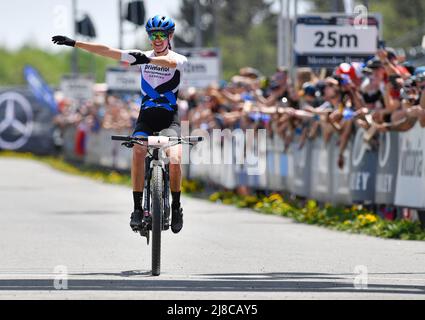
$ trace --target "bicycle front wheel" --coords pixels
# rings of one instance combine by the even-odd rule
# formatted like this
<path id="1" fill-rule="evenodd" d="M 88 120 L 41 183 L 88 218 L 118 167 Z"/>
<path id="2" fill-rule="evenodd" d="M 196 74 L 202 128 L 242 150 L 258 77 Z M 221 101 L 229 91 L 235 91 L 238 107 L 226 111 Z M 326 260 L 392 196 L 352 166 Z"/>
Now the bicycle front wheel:
<path id="1" fill-rule="evenodd" d="M 161 240 L 163 208 L 163 173 L 162 168 L 158 166 L 154 166 L 152 174 L 151 185 L 151 200 L 152 228 L 152 275 L 157 276 L 160 274 L 161 252 Z"/>

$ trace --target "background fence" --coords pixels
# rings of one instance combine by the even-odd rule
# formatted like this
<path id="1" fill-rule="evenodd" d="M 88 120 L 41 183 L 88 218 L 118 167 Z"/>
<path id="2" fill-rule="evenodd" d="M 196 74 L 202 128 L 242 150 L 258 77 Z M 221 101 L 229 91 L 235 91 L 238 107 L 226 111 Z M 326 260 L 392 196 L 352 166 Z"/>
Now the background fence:
<path id="1" fill-rule="evenodd" d="M 297 137 L 292 144 L 287 153 L 282 152 L 284 143 L 278 135 L 267 137 L 267 145 L 263 147 L 257 145 L 255 152 L 261 160 L 266 162 L 266 169 L 262 175 L 248 175 L 248 164 L 236 164 L 236 149 L 231 135 L 223 135 L 221 154 L 230 154 L 231 158 L 226 160 L 232 164 L 197 164 L 183 165 L 185 177 L 192 179 L 199 179 L 229 189 L 244 185 L 256 190 L 275 191 L 285 191 L 297 196 L 314 199 L 320 202 L 329 202 L 335 204 L 350 205 L 354 203 L 392 205 L 425 210 L 425 202 L 424 149 L 422 145 L 425 138 L 425 131 L 418 124 L 410 131 L 403 133 L 389 132 L 380 135 L 378 148 L 370 149 L 363 141 L 363 130 L 358 127 L 344 154 L 346 164 L 343 169 L 338 168 L 337 159 L 339 150 L 335 136 L 327 145 L 321 137 L 308 141 L 302 149 L 298 148 Z M 76 156 L 75 151 L 77 133 L 75 128 L 71 127 L 65 130 L 65 141 L 64 154 L 67 160 L 80 160 L 87 164 L 128 171 L 131 167 L 131 151 L 110 140 L 112 134 L 130 134 L 130 132 L 119 132 L 103 129 L 96 133 L 86 133 L 86 151 L 84 156 Z M 191 150 L 191 156 L 199 157 L 200 148 Z M 229 147 L 233 150 L 223 150 Z"/>

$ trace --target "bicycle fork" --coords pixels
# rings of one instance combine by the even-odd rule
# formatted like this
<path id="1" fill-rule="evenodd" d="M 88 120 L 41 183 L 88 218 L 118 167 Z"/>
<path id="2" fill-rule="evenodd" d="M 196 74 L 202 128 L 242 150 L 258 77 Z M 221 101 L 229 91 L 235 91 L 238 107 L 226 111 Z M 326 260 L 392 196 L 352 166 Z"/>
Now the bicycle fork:
<path id="1" fill-rule="evenodd" d="M 146 157 L 145 162 L 145 169 L 144 194 L 145 195 L 143 209 L 144 219 L 150 224 L 143 227 L 147 227 L 145 228 L 151 227 L 151 210 L 150 206 L 151 198 L 150 181 L 152 177 L 153 167 L 151 169 L 151 162 L 156 159 L 150 157 Z M 163 216 L 162 223 L 163 221 L 162 230 L 167 230 L 169 227 L 171 222 L 170 219 L 170 213 L 169 188 L 169 165 L 165 164 L 162 168 L 163 172 L 163 180 L 164 184 L 163 193 Z"/>

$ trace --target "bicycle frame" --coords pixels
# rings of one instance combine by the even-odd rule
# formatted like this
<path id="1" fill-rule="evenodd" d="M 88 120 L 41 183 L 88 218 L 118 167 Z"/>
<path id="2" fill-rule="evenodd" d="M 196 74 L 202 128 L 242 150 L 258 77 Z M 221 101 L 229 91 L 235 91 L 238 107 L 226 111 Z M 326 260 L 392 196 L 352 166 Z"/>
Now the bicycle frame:
<path id="1" fill-rule="evenodd" d="M 148 217 L 147 221 L 138 232 L 142 235 L 146 237 L 149 246 L 150 231 L 149 226 L 151 227 L 152 233 L 152 274 L 156 276 L 160 275 L 161 247 L 161 233 L 170 226 L 165 229 L 165 222 L 169 223 L 170 213 L 170 204 L 169 200 L 170 188 L 169 163 L 164 161 L 162 154 L 166 148 L 176 145 L 184 143 L 192 145 L 196 142 L 202 141 L 203 137 L 194 136 L 184 137 L 167 137 L 159 136 L 140 137 L 124 136 L 112 136 L 112 140 L 125 141 L 121 144 L 131 149 L 136 144 L 147 148 L 147 155 L 145 159 L 145 173 L 144 192 L 145 196 L 143 205 L 144 213 L 149 212 L 149 215 L 145 216 L 143 220 Z M 154 189 L 151 191 L 151 183 Z M 162 179 L 162 186 L 160 185 Z"/>
<path id="2" fill-rule="evenodd" d="M 164 206 L 163 205 L 164 210 L 162 213 L 163 216 L 162 223 L 163 221 L 162 230 L 164 230 L 164 224 L 166 220 L 164 216 L 166 213 L 169 220 L 170 205 L 169 200 L 169 165 L 159 158 L 159 153 L 164 150 L 161 148 L 154 148 L 152 153 L 148 152 L 148 153 L 145 159 L 145 170 L 144 193 L 145 195 L 143 208 L 144 212 L 151 212 L 150 206 L 151 196 L 150 183 L 152 176 L 153 168 L 156 166 L 160 166 L 163 172 L 164 192 L 163 196 Z"/>

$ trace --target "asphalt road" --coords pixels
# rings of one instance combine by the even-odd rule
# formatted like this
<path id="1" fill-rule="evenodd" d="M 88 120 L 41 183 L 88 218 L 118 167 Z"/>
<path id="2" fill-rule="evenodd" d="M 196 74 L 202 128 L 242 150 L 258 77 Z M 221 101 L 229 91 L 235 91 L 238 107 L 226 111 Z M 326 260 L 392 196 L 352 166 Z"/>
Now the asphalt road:
<path id="1" fill-rule="evenodd" d="M 286 218 L 257 214 L 250 210 L 243 210 L 186 197 L 182 200 L 185 216 L 185 226 L 180 234 L 165 233 L 163 243 L 162 276 L 150 277 L 150 249 L 143 238 L 131 231 L 128 225 L 132 204 L 131 190 L 126 187 L 109 185 L 59 172 L 43 164 L 26 160 L 0 158 L 0 299 L 312 299 L 425 299 L 425 242 L 387 240 L 327 230 L 323 228 L 295 223 Z M 56 290 L 62 286 L 68 289 Z"/>

